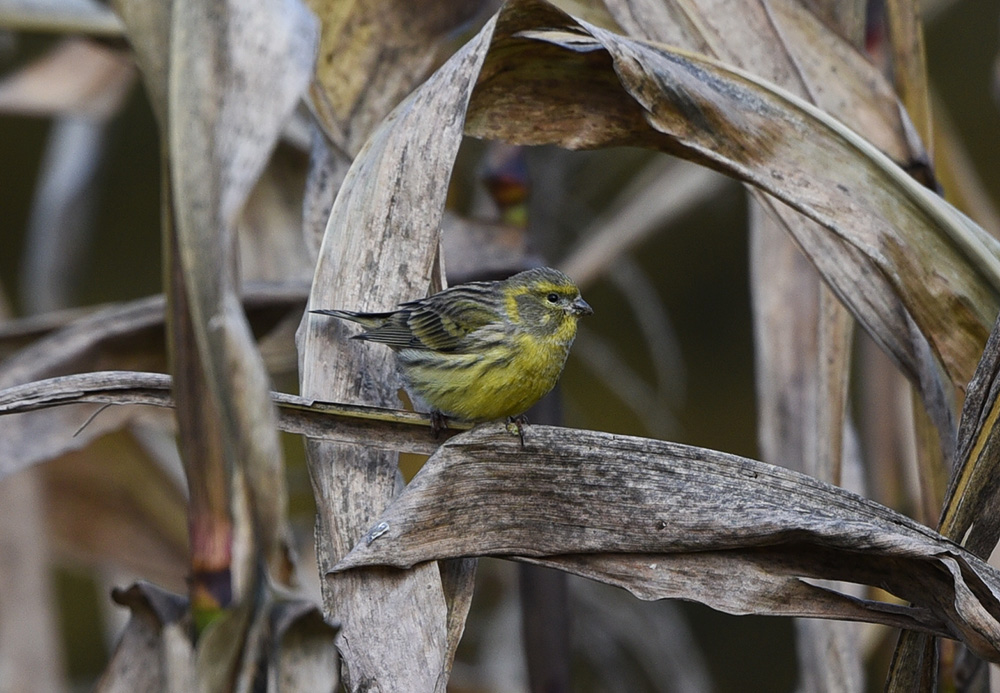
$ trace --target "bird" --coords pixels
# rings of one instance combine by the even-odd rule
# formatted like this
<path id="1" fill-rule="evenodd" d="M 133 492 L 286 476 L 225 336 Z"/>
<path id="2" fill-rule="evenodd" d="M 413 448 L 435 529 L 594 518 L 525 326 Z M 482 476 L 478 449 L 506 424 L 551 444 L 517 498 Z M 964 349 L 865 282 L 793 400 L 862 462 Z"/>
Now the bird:
<path id="1" fill-rule="evenodd" d="M 554 387 L 563 370 L 571 346 L 576 336 L 579 317 L 594 313 L 571 278 L 556 269 L 541 267 L 524 271 L 498 281 L 471 282 L 453 286 L 429 296 L 399 304 L 395 310 L 384 312 L 358 312 L 346 310 L 311 310 L 312 313 L 354 322 L 366 329 L 351 338 L 384 344 L 395 350 L 401 373 L 410 395 L 430 409 L 432 430 L 437 436 L 450 419 L 476 423 L 505 419 L 516 426 L 523 447 L 525 412 Z"/>

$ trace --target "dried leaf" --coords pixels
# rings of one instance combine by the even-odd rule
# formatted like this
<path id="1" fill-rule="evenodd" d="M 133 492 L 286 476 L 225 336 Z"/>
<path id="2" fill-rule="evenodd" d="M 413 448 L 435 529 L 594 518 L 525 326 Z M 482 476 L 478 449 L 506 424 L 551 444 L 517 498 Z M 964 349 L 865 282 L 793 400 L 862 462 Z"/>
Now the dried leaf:
<path id="1" fill-rule="evenodd" d="M 187 600 L 146 583 L 138 583 L 125 590 L 114 590 L 114 601 L 131 609 L 132 616 L 96 689 L 101 693 L 144 691 L 164 691 L 182 693 L 198 690 L 213 691 L 231 690 L 236 691 L 265 690 L 269 693 L 296 693 L 334 691 L 338 689 L 337 670 L 338 659 L 333 643 L 335 628 L 325 623 L 314 605 L 302 601 L 267 595 L 262 601 L 259 611 L 251 615 L 245 610 L 230 612 L 195 645 L 191 640 Z M 234 648 L 242 650 L 235 658 L 242 658 L 243 668 L 238 671 L 226 670 L 224 664 L 233 657 L 219 656 L 219 651 Z M 233 626 L 240 622 L 255 633 L 248 644 L 241 638 L 228 637 Z"/>
<path id="2" fill-rule="evenodd" d="M 765 613 L 870 620 L 963 639 L 978 655 L 993 661 L 1000 659 L 1000 574 L 976 557 L 923 526 L 876 503 L 795 472 L 722 453 L 652 440 L 532 425 L 524 447 L 501 426 L 479 427 L 444 444 L 365 537 L 333 570 L 382 565 L 402 567 L 446 557 L 488 555 L 525 557 L 628 588 L 642 598 L 684 597 L 735 613 Z M 907 607 L 860 600 L 803 582 L 802 578 L 836 579 L 882 587 L 916 605 Z"/>
<path id="3" fill-rule="evenodd" d="M 311 95 L 313 108 L 328 137 L 345 153 L 354 156 L 378 124 L 416 85 L 422 82 L 433 68 L 446 54 L 449 39 L 466 24 L 488 3 L 481 0 L 448 0 L 439 2 L 415 4 L 406 0 L 372 0 L 344 2 L 337 0 L 309 0 L 309 5 L 322 22 L 319 58 Z"/>
<path id="4" fill-rule="evenodd" d="M 469 428 L 469 424 L 454 422 L 435 439 L 430 432 L 429 415 L 366 406 L 319 402 L 283 393 L 270 393 L 280 412 L 279 426 L 285 431 L 311 437 L 393 451 L 401 450 L 428 455 L 437 449 L 441 441 Z M 27 412 L 72 404 L 93 403 L 108 405 L 146 405 L 154 407 L 172 407 L 171 378 L 163 374 L 134 372 L 104 371 L 52 378 L 0 390 L 0 414 L 10 419 Z M 51 458 L 29 455 L 13 443 L 1 457 L 0 478 L 33 464 Z M 47 436 L 60 438 L 63 452 L 79 447 L 71 442 L 72 432 L 88 421 L 86 414 L 78 412 L 71 426 L 60 427 L 44 421 L 38 426 Z M 87 430 L 114 412 L 117 408 L 87 424 Z M 32 433 L 41 437 L 40 432 L 30 429 L 22 437 L 27 441 Z M 22 447 L 29 448 L 31 442 L 23 442 Z M 0 444 L 7 441 L 0 435 Z"/>
<path id="5" fill-rule="evenodd" d="M 84 311 L 63 311 L 6 322 L 0 325 L 0 343 L 29 344 L 0 364 L 0 388 L 57 375 L 111 369 L 166 370 L 164 347 L 164 297 L 156 296 Z M 308 290 L 307 283 L 292 282 L 252 283 L 246 286 L 242 296 L 243 306 L 256 336 L 268 335 L 287 316 L 302 314 Z"/>
<path id="6" fill-rule="evenodd" d="M 729 173 L 777 197 L 821 225 L 798 240 L 842 299 L 921 390 L 931 411 L 942 411 L 943 396 L 927 363 L 925 335 L 956 384 L 966 382 L 996 310 L 1000 273 L 996 243 L 955 210 L 916 183 L 855 134 L 812 107 L 745 74 L 741 74 L 700 58 L 622 38 L 526 2 L 510 5 L 470 107 L 467 129 L 478 136 L 499 137 L 523 143 L 555 142 L 571 147 L 628 144 L 661 148 Z M 563 53 L 533 47 L 524 42 L 529 37 L 562 47 Z M 621 87 L 597 66 L 611 58 Z M 584 83 L 582 105 L 576 87 L 571 92 L 552 85 Z M 658 140 L 646 125 L 644 116 L 666 137 Z M 636 112 L 627 97 L 634 96 L 645 110 Z M 525 28 L 544 21 L 547 30 Z M 522 123 L 545 123 L 525 129 Z"/>
<path id="7" fill-rule="evenodd" d="M 932 126 L 926 58 L 919 6 L 915 0 L 887 0 L 885 7 L 892 53 L 891 59 L 895 89 L 914 124 L 917 132 L 928 148 L 933 146 Z"/>
<path id="8" fill-rule="evenodd" d="M 630 36 L 661 42 L 710 56 L 729 64 L 740 67 L 813 103 L 851 127 L 900 164 L 925 160 L 924 148 L 908 134 L 911 127 L 901 111 L 893 87 L 859 49 L 860 43 L 848 41 L 826 27 L 818 17 L 794 0 L 760 0 L 744 3 L 739 13 L 732 12 L 724 0 L 697 0 L 693 2 L 651 2 L 647 0 L 616 0 L 608 3 L 615 17 Z M 864 32 L 863 12 L 859 22 L 850 33 Z M 845 10 L 850 3 L 838 2 L 838 9 Z"/>
<path id="9" fill-rule="evenodd" d="M 214 456 L 204 458 L 190 446 L 210 439 L 197 421 L 182 419 L 179 427 L 192 494 L 192 512 L 231 513 L 233 525 L 234 589 L 239 596 L 249 593 L 257 552 L 262 553 L 276 580 L 285 581 L 288 574 L 286 498 L 281 449 L 276 432 L 276 415 L 268 397 L 268 377 L 237 297 L 236 225 L 252 189 L 263 172 L 285 124 L 309 84 L 318 36 L 314 18 L 298 0 L 277 0 L 252 4 L 176 0 L 173 5 L 167 119 L 172 213 L 175 220 L 173 290 L 183 287 L 187 304 L 173 303 L 175 369 L 191 380 L 178 380 L 178 392 L 197 411 L 202 422 L 218 421 L 218 448 L 224 462 Z M 193 489 L 204 484 L 210 512 Z M 240 526 L 242 508 L 248 509 L 250 525 Z M 230 501 L 222 497 L 227 484 Z M 196 345 L 197 355 L 187 353 Z"/>
<path id="10" fill-rule="evenodd" d="M 134 81 L 135 73 L 133 62 L 127 53 L 109 48 L 88 40 L 71 39 L 61 42 L 50 52 L 0 81 L 0 112 L 41 116 L 76 116 L 105 121 L 117 112 Z"/>
<path id="11" fill-rule="evenodd" d="M 59 617 L 51 571 L 51 551 L 45 527 L 45 508 L 44 485 L 38 475 L 29 473 L 5 480 L 0 487 L 0 578 L 4 587 L 0 593 L 0 660 L 3 670 L 3 687 L 6 691 L 65 690 L 67 686 L 60 644 Z"/>
<path id="12" fill-rule="evenodd" d="M 310 302 L 311 306 L 349 306 L 360 309 L 388 306 L 426 293 L 441 271 L 436 259 L 439 243 L 439 228 L 450 174 L 462 135 L 463 114 L 493 28 L 492 21 L 390 115 L 358 155 L 337 197 L 323 243 Z M 324 609 L 343 621 L 343 636 L 339 643 L 345 662 L 349 687 L 376 684 L 393 690 L 443 690 L 456 636 L 460 631 L 448 618 L 463 611 L 448 607 L 438 567 L 431 565 L 404 574 L 375 571 L 324 580 Z M 319 514 L 317 556 L 323 573 L 349 549 L 397 489 L 395 456 L 310 442 L 307 449 Z M 308 398 L 364 402 L 386 405 L 396 402 L 391 355 L 337 338 L 339 327 L 313 318 L 304 325 L 301 347 L 301 392 Z M 377 603 L 370 599 L 371 589 L 381 589 L 385 598 Z"/>
<path id="13" fill-rule="evenodd" d="M 69 33 L 83 33 L 115 37 L 121 35 L 123 29 L 121 21 L 113 12 L 102 3 L 95 0 L 5 0 L 0 8 L 0 27 L 11 30 L 36 32 L 43 31 Z"/>

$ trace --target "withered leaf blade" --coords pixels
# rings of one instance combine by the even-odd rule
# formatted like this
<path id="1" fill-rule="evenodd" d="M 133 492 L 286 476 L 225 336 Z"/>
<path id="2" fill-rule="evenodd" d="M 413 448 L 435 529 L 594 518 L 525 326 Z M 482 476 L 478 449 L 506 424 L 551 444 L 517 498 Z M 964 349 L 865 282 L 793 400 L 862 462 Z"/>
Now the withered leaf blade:
<path id="1" fill-rule="evenodd" d="M 175 407 L 171 377 L 163 374 L 123 371 L 100 371 L 45 379 L 0 390 L 0 456 L 0 479 L 29 466 L 55 457 L 56 453 L 45 454 L 30 451 L 32 435 L 37 446 L 40 435 L 47 434 L 56 440 L 51 445 L 61 445 L 58 454 L 84 446 L 74 439 L 73 432 L 83 424 L 88 431 L 111 415 L 101 410 L 95 421 L 88 422 L 88 414 L 77 411 L 71 425 L 58 419 L 41 420 L 33 427 L 17 422 L 7 429 L 4 423 L 32 412 L 77 404 L 134 405 L 162 408 Z M 405 451 L 428 455 L 433 453 L 444 440 L 468 429 L 468 424 L 454 422 L 436 438 L 431 433 L 430 417 L 425 414 L 374 407 L 314 401 L 286 393 L 272 392 L 271 396 L 279 411 L 279 427 L 289 433 L 390 451 Z M 123 410 L 122 417 L 135 418 L 135 407 L 116 407 L 112 411 Z M 104 425 L 102 430 L 115 430 L 123 425 L 117 416 L 111 424 Z"/>
<path id="2" fill-rule="evenodd" d="M 648 598 L 679 596 L 750 613 L 762 613 L 756 597 L 770 592 L 771 613 L 862 619 L 890 623 L 958 637 L 985 659 L 1000 661 L 1000 574 L 975 556 L 927 528 L 879 504 L 794 471 L 711 450 L 646 439 L 587 431 L 538 426 L 528 428 L 525 448 L 502 426 L 480 427 L 446 442 L 335 571 L 378 565 L 405 567 L 425 561 L 463 556 L 494 555 L 577 561 L 576 572 L 615 576 L 613 581 Z M 827 578 L 880 586 L 913 603 L 913 607 L 871 604 L 809 585 L 800 578 Z M 722 580 L 718 565 L 737 572 Z M 566 554 L 602 554 L 571 557 Z"/>
<path id="3" fill-rule="evenodd" d="M 836 293 L 918 385 L 926 366 L 911 333 L 913 324 L 924 335 L 954 383 L 963 385 L 971 375 L 1000 302 L 1000 263 L 997 243 L 948 204 L 920 186 L 869 143 L 811 105 L 755 77 L 698 56 L 614 34 L 559 13 L 550 6 L 525 1 L 509 4 L 500 16 L 498 35 L 470 107 L 466 130 L 475 136 L 501 138 L 525 144 L 554 143 L 573 148 L 627 144 L 661 149 L 727 173 L 769 193 L 822 226 L 822 237 L 809 239 L 811 255 Z M 562 50 L 530 47 L 531 39 Z"/>
<path id="4" fill-rule="evenodd" d="M 1000 537 L 1000 484 L 1000 427 L 996 424 L 1000 413 L 1000 336 L 1000 321 L 998 321 L 991 334 L 976 372 L 969 384 L 959 430 L 959 447 L 956 466 L 951 479 L 939 526 L 940 532 L 956 541 L 962 541 L 968 550 L 984 559 L 988 558 Z"/>
<path id="5" fill-rule="evenodd" d="M 306 601 L 269 593 L 263 597 L 260 609 L 250 615 L 243 609 L 225 614 L 221 628 L 211 629 L 197 645 L 191 641 L 190 617 L 187 599 L 147 583 L 141 582 L 124 589 L 114 589 L 113 600 L 131 610 L 131 617 L 96 688 L 101 693 L 140 691 L 250 690 L 285 691 L 291 693 L 338 690 L 337 655 L 333 642 L 336 627 L 326 623 L 316 606 Z M 242 671 L 234 672 L 224 669 L 227 659 L 215 655 L 219 648 L 246 648 L 233 660 L 242 656 Z M 242 640 L 226 637 L 238 621 L 253 632 L 248 647 Z M 199 671 L 195 671 L 195 661 L 202 661 Z"/>
<path id="6" fill-rule="evenodd" d="M 327 136 L 342 150 L 352 156 L 356 154 L 369 135 L 394 106 L 424 79 L 446 52 L 450 38 L 475 16 L 486 3 L 482 0 L 448 0 L 431 3 L 413 3 L 408 0 L 372 0 L 345 2 L 338 0 L 306 0 L 322 23 L 321 36 L 315 77 L 310 94 L 312 107 Z"/>
<path id="7" fill-rule="evenodd" d="M 666 1 L 634 0 L 608 0 L 607 6 L 628 36 L 650 40 L 710 56 L 728 64 L 743 68 L 808 100 L 856 130 L 898 163 L 924 162 L 926 155 L 922 145 L 907 134 L 911 131 L 891 85 L 867 56 L 841 35 L 864 33 L 864 16 L 854 17 L 860 25 L 832 30 L 812 11 L 796 0 L 752 0 L 742 3 L 740 13 L 730 12 L 724 0 Z M 837 10 L 843 9 L 849 3 L 837 2 Z"/>
<path id="8" fill-rule="evenodd" d="M 0 329 L 0 345 L 29 343 L 0 364 L 0 389 L 82 371 L 87 388 L 120 385 L 127 382 L 143 387 L 148 387 L 120 374 L 109 378 L 89 373 L 106 369 L 165 370 L 164 298 L 157 296 L 103 307 L 81 317 L 73 312 L 7 322 Z M 150 410 L 120 407 L 102 413 L 87 424 L 89 417 L 100 409 L 95 407 L 87 411 L 77 408 L 0 417 L 0 478 L 32 465 L 84 447 L 97 437 L 136 421 L 150 419 Z M 289 315 L 300 314 L 305 304 L 307 287 L 300 283 L 259 283 L 248 286 L 243 296 L 243 305 L 255 334 L 265 335 Z M 170 379 L 164 375 L 159 386 L 169 400 Z M 129 403 L 127 398 L 111 397 L 102 403 Z M 307 425 L 296 427 L 300 433 L 316 429 Z"/>
<path id="9" fill-rule="evenodd" d="M 236 292 L 240 282 L 235 255 L 237 223 L 247 199 L 270 157 L 285 125 L 305 91 L 312 72 L 318 31 L 315 18 L 299 0 L 271 0 L 249 4 L 219 0 L 207 3 L 178 0 L 172 4 L 166 131 L 170 168 L 170 210 L 175 225 L 170 230 L 172 337 L 178 396 L 183 398 L 179 429 L 192 497 L 192 535 L 200 535 L 199 518 L 213 517 L 211 533 L 220 536 L 209 545 L 227 544 L 228 521 L 232 516 L 235 547 L 234 591 L 242 597 L 257 573 L 251 566 L 256 551 L 263 553 L 275 579 L 286 582 L 290 569 L 282 452 L 276 429 L 276 414 L 268 397 L 269 383 L 262 357 L 257 349 Z M 226 554 L 211 558 L 209 571 L 230 569 Z M 202 564 L 199 542 L 193 541 L 193 564 Z"/>
<path id="10" fill-rule="evenodd" d="M 390 306 L 423 294 L 440 279 L 439 230 L 452 167 L 461 141 L 465 109 L 495 26 L 493 20 L 387 117 L 358 154 L 334 204 L 321 249 L 310 303 L 311 307 L 344 306 L 360 309 Z M 340 644 L 349 688 L 365 685 L 395 690 L 444 690 L 456 640 L 468 605 L 469 579 L 444 582 L 437 566 L 429 565 L 407 572 L 375 570 L 352 576 L 335 576 L 324 581 L 324 609 L 344 622 Z M 307 453 L 318 509 L 317 556 L 323 573 L 348 551 L 397 490 L 397 457 L 309 440 Z M 392 354 L 336 338 L 341 328 L 311 316 L 300 331 L 301 392 L 308 398 L 391 405 L 397 401 Z M 380 590 L 385 599 L 371 600 L 372 590 Z"/>

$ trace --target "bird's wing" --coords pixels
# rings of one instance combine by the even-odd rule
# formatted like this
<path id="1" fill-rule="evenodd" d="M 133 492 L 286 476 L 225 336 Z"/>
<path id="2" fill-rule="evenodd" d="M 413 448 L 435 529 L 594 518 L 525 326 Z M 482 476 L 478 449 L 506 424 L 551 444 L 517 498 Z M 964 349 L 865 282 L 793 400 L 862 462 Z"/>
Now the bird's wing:
<path id="1" fill-rule="evenodd" d="M 409 347 L 443 351 L 460 351 L 467 334 L 500 320 L 500 307 L 491 283 L 474 283 L 455 287 L 418 301 L 402 304 L 409 313 L 407 324 L 415 342 Z"/>

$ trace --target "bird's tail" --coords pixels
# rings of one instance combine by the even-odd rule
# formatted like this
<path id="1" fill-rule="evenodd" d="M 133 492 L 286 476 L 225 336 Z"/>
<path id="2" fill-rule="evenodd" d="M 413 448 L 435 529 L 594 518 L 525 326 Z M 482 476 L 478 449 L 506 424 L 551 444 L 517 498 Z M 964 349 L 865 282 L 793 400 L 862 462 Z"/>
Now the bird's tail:
<path id="1" fill-rule="evenodd" d="M 324 315 L 346 320 L 358 323 L 369 329 L 373 329 L 383 325 L 393 312 L 375 313 L 371 313 L 329 309 L 323 309 L 321 310 L 311 310 L 310 313 Z"/>

